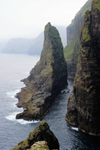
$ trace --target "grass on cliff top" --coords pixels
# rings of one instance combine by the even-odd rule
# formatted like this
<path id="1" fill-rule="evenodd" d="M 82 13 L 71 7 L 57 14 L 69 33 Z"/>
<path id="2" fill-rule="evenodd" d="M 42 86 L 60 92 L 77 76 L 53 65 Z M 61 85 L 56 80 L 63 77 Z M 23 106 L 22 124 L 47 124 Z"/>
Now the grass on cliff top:
<path id="1" fill-rule="evenodd" d="M 94 10 L 96 8 L 100 10 L 100 0 L 93 0 L 92 2 Z"/>
<path id="2" fill-rule="evenodd" d="M 78 17 L 80 14 L 80 17 L 84 16 L 86 11 L 89 10 L 90 11 L 91 10 L 91 6 L 92 0 L 88 0 L 85 4 L 79 11 L 76 15 L 75 17 Z M 67 27 L 72 27 L 74 24 L 74 18 L 73 20 L 69 26 Z M 98 0 L 98 1 L 99 1 L 100 0 Z"/>
<path id="3" fill-rule="evenodd" d="M 78 13 L 75 15 L 77 16 L 81 14 L 81 16 L 84 16 L 86 11 L 89 10 L 91 10 L 91 6 L 92 0 L 88 0 Z"/>
<path id="4" fill-rule="evenodd" d="M 64 54 L 65 60 L 70 61 L 72 59 L 74 48 L 75 43 L 74 42 L 74 37 L 68 44 L 65 48 L 64 50 Z"/>
<path id="5" fill-rule="evenodd" d="M 77 44 L 77 42 L 78 38 L 77 40 L 75 36 L 74 38 L 74 35 L 77 30 L 76 28 L 75 28 L 73 33 L 71 41 L 68 43 L 64 50 L 64 54 L 65 58 L 67 61 L 71 61 L 73 57 L 75 47 Z M 76 15 L 74 19 L 70 25 L 67 27 L 71 27 L 75 25 L 74 24 L 76 25 L 76 21 L 80 21 L 78 20 L 84 16 L 86 11 L 89 10 L 91 10 L 91 4 L 92 0 L 88 0 L 85 4 Z M 86 33 L 84 37 L 84 38 L 89 40 L 90 37 L 88 35 L 86 38 Z M 80 50 L 78 49 L 76 49 L 76 52 Z M 80 45 L 77 46 L 80 47 Z M 78 43 L 79 45 L 79 42 Z"/>
<path id="6" fill-rule="evenodd" d="M 69 27 L 72 27 L 74 24 L 74 19 L 68 27 L 67 25 L 67 29 Z"/>

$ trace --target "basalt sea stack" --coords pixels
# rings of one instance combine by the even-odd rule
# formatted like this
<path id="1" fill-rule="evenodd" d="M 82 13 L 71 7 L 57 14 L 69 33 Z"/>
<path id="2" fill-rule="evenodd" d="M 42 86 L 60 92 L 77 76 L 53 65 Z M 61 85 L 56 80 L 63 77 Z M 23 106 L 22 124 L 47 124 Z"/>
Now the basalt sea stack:
<path id="1" fill-rule="evenodd" d="M 48 111 L 52 105 L 56 97 L 60 92 L 67 84 L 67 68 L 63 53 L 63 48 L 59 34 L 56 28 L 49 23 L 45 26 L 45 30 L 44 34 L 45 36 L 43 49 L 41 55 L 40 60 L 36 65 L 31 71 L 29 77 L 23 80 L 23 81 L 26 85 L 27 86 L 20 91 L 16 96 L 19 100 L 18 105 L 16 106 L 25 108 L 23 113 L 17 114 L 16 118 L 18 119 L 22 118 L 26 120 L 35 120 L 42 119 L 43 117 Z"/>
<path id="2" fill-rule="evenodd" d="M 91 11 L 87 11 L 85 15 L 83 27 L 82 27 L 80 39 L 81 41 L 80 53 L 78 59 L 77 70 L 73 86 L 73 91 L 70 96 L 67 108 L 66 120 L 73 126 L 77 127 L 82 131 L 91 135 L 100 136 L 100 1 L 98 0 L 93 0 L 92 2 L 92 6 Z"/>

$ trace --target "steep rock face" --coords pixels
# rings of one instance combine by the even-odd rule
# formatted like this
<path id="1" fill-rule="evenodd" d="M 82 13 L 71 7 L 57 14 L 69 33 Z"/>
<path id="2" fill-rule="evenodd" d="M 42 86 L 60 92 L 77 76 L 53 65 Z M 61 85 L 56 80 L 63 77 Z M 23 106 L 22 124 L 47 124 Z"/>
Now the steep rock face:
<path id="1" fill-rule="evenodd" d="M 15 117 L 18 119 L 22 118 L 26 120 L 42 119 L 52 105 L 56 97 L 59 93 L 67 84 L 67 68 L 63 53 L 63 48 L 59 34 L 56 28 L 50 25 L 52 24 L 48 23 L 45 28 L 45 36 L 43 49 L 42 51 L 40 60 L 32 70 L 31 69 L 30 75 L 29 77 L 23 80 L 26 85 L 27 86 L 20 91 L 16 96 L 19 100 L 19 102 L 16 106 L 25 108 L 24 112 L 20 114 L 19 114 Z"/>
<path id="2" fill-rule="evenodd" d="M 73 86 L 73 91 L 70 96 L 67 108 L 68 112 L 67 111 L 66 119 L 72 126 L 76 126 L 77 127 L 84 132 L 85 132 L 89 134 L 97 136 L 99 135 L 100 137 L 100 4 L 99 0 L 93 0 L 92 5 L 92 11 L 87 11 L 85 17 L 83 26 L 81 32 L 81 38 L 80 36 L 81 42 L 81 46 L 80 53 L 78 59 L 77 70 Z M 95 4 L 99 5 L 99 10 L 95 5 Z"/>
<path id="3" fill-rule="evenodd" d="M 29 136 L 26 140 L 22 141 L 19 143 L 18 142 L 18 146 L 16 146 L 11 150 L 26 150 L 30 149 L 31 150 L 36 150 L 34 149 L 38 150 L 39 146 L 41 146 L 40 148 L 44 150 L 47 149 L 45 150 L 50 150 L 54 149 L 59 150 L 59 144 L 57 139 L 53 133 L 49 128 L 48 124 L 44 121 L 42 121 L 40 125 L 37 127 L 36 127 L 34 131 L 30 132 Z"/>
<path id="4" fill-rule="evenodd" d="M 68 76 L 72 78 L 74 78 L 75 77 L 76 69 L 77 62 L 80 49 L 80 36 L 81 30 L 84 20 L 84 15 L 86 11 L 87 10 L 91 10 L 91 4 L 92 0 L 88 0 L 85 4 L 76 15 L 72 22 L 67 28 L 67 45 L 64 50 L 64 54 L 67 64 Z"/>
<path id="5" fill-rule="evenodd" d="M 41 53 L 41 51 L 43 47 L 44 33 L 42 32 L 33 42 L 29 48 L 27 53 L 30 55 L 40 55 Z M 66 28 L 62 26 L 58 26 L 56 27 L 59 32 L 62 42 L 64 48 L 66 46 L 66 42 L 65 38 L 66 40 L 66 35 L 65 30 Z"/>

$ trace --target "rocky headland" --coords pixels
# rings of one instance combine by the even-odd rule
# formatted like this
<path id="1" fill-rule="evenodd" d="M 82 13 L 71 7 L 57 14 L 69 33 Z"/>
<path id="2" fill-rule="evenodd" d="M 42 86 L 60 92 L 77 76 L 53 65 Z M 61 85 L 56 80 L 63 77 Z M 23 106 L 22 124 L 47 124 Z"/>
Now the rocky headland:
<path id="1" fill-rule="evenodd" d="M 18 104 L 16 105 L 19 107 L 23 107 L 24 109 L 24 111 L 16 116 L 17 119 L 21 119 L 22 118 L 26 120 L 41 120 L 48 111 L 54 102 L 55 99 L 60 92 L 64 89 L 67 84 L 67 66 L 64 58 L 62 42 L 57 29 L 49 23 L 45 26 L 44 37 L 44 44 L 40 59 L 40 60 L 36 65 L 31 71 L 29 77 L 23 80 L 23 81 L 26 85 L 27 86 L 21 89 L 21 90 L 16 96 L 19 100 Z"/>
<path id="2" fill-rule="evenodd" d="M 98 0 L 93 0 L 92 3 L 91 11 L 87 11 L 85 15 L 84 22 L 81 32 L 80 38 L 81 42 L 81 46 L 79 55 L 78 60 L 76 76 L 75 77 L 73 87 L 73 91 L 70 96 L 67 108 L 66 120 L 73 126 L 77 127 L 82 131 L 91 135 L 98 136 L 100 136 L 100 1 Z"/>
<path id="3" fill-rule="evenodd" d="M 44 150 L 55 150 L 53 149 L 59 150 L 59 143 L 57 139 L 53 133 L 50 129 L 47 123 L 45 123 L 47 122 L 43 120 L 40 124 L 40 125 L 36 127 L 34 131 L 30 132 L 29 137 L 23 141 L 22 140 L 19 144 L 18 142 L 18 146 L 16 146 L 11 150 L 41 150 L 39 149 Z"/>

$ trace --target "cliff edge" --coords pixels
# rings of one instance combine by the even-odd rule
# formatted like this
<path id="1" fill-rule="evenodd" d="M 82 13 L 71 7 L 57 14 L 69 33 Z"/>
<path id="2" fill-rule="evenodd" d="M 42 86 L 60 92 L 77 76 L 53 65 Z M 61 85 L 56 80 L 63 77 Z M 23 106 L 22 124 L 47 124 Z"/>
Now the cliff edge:
<path id="1" fill-rule="evenodd" d="M 87 11 L 85 15 L 84 22 L 81 32 L 80 41 L 81 39 L 81 46 L 79 55 L 78 60 L 76 76 L 75 77 L 73 87 L 73 91 L 69 97 L 69 101 L 67 106 L 67 110 L 66 119 L 72 126 L 76 126 L 77 127 L 82 131 L 91 135 L 98 136 L 100 136 L 100 1 L 98 0 L 93 0 L 92 2 L 92 6 L 91 11 Z"/>
<path id="2" fill-rule="evenodd" d="M 73 78 L 75 77 L 76 72 L 76 68 L 78 60 L 78 57 L 80 49 L 80 35 L 82 26 L 84 22 L 84 17 L 85 13 L 87 10 L 91 10 L 91 4 L 92 0 L 88 0 L 84 5 L 78 12 L 75 16 L 75 17 L 72 21 L 72 22 L 67 28 L 67 45 L 64 49 L 64 53 L 65 59 L 67 63 L 68 77 Z"/>
<path id="3" fill-rule="evenodd" d="M 16 96 L 19 100 L 18 104 L 17 105 L 18 107 L 22 107 L 24 108 L 24 112 L 17 115 L 16 118 L 18 119 L 22 118 L 26 120 L 38 120 L 43 118 L 52 105 L 56 97 L 60 92 L 63 88 L 64 89 L 67 84 L 67 68 L 63 52 L 63 48 L 59 34 L 57 29 L 49 23 L 45 26 L 44 39 L 44 44 L 40 59 L 40 60 L 36 65 L 31 71 L 29 77 L 23 80 L 23 81 L 26 85 L 27 86 L 20 91 Z"/>

